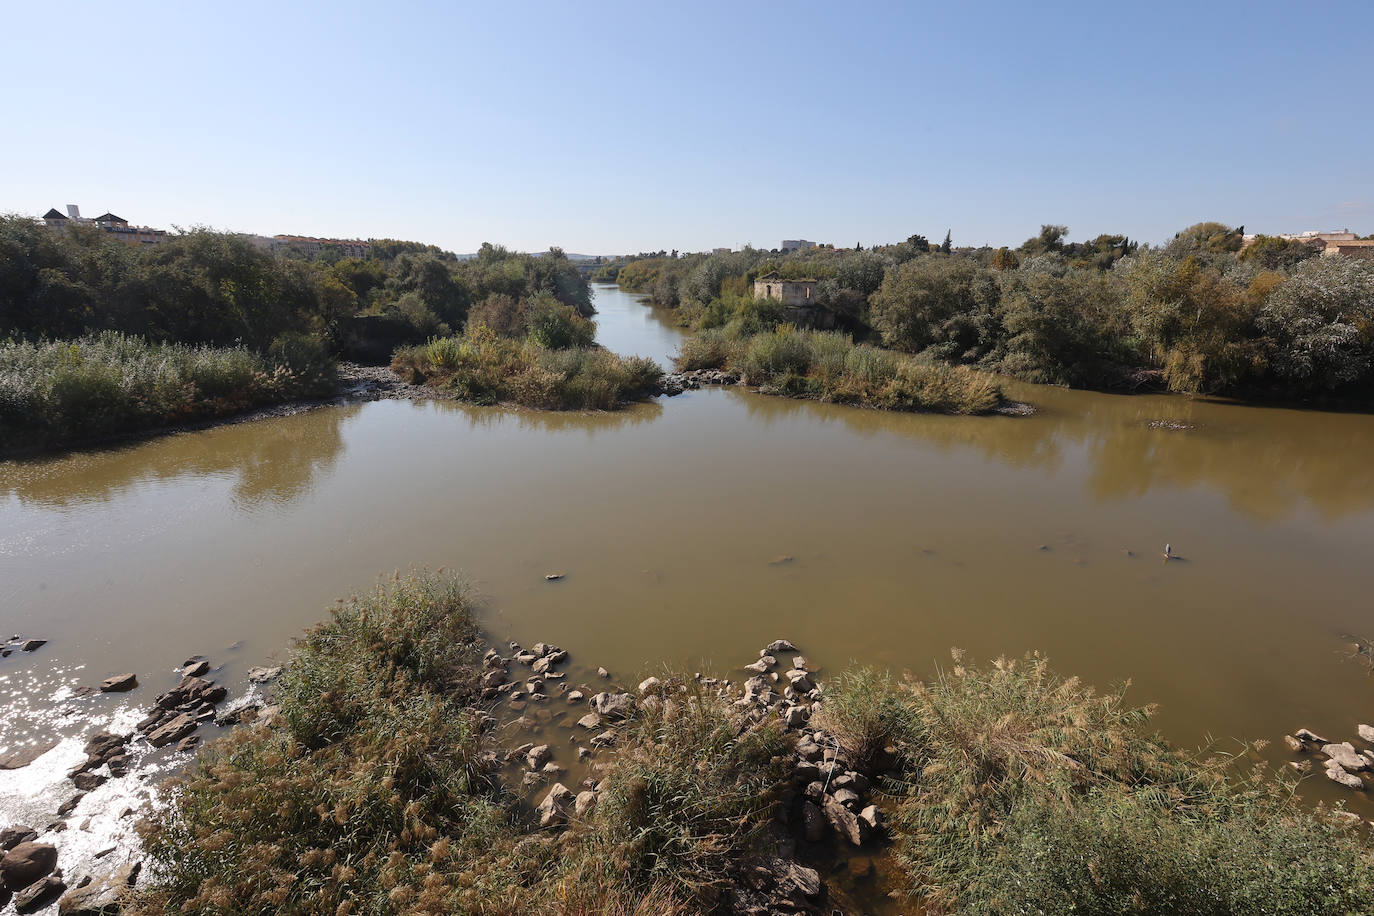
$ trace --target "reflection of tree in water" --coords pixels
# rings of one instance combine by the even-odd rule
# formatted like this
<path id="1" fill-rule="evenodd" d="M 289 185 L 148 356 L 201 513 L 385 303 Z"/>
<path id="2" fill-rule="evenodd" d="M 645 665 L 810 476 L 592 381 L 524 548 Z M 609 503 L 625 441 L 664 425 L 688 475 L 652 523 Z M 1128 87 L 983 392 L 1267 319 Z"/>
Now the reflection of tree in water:
<path id="1" fill-rule="evenodd" d="M 1310 505 L 1330 520 L 1374 509 L 1374 464 L 1365 457 L 1374 452 L 1374 416 L 1252 407 L 1179 397 L 1112 395 L 1019 385 L 1013 393 L 1041 408 L 1034 417 L 957 417 L 865 410 L 731 391 L 732 396 L 742 400 L 751 419 L 766 425 L 803 416 L 808 422 L 839 423 L 864 437 L 882 433 L 908 437 L 942 450 L 970 449 L 1011 467 L 1056 470 L 1067 458 L 1069 448 L 1080 447 L 1089 463 L 1088 492 L 1098 500 L 1138 497 L 1157 487 L 1204 487 L 1224 493 L 1234 510 L 1263 520 L 1277 520 Z"/>
<path id="2" fill-rule="evenodd" d="M 319 409 L 285 418 L 256 421 L 166 437 L 142 443 L 41 459 L 0 463 L 0 495 L 47 507 L 63 508 L 95 501 L 110 501 L 136 485 L 194 477 L 235 478 L 235 498 L 249 505 L 290 502 L 308 491 L 319 473 L 333 467 L 343 449 L 342 421 L 357 414 L 363 404 Z"/>
<path id="3" fill-rule="evenodd" d="M 494 429 L 513 422 L 521 431 L 554 432 L 585 431 L 590 439 L 600 432 L 651 423 L 661 418 L 664 408 L 658 400 L 650 400 L 613 411 L 547 411 L 493 407 L 483 407 L 448 401 L 427 402 L 434 409 L 445 413 L 461 415 L 472 429 Z"/>

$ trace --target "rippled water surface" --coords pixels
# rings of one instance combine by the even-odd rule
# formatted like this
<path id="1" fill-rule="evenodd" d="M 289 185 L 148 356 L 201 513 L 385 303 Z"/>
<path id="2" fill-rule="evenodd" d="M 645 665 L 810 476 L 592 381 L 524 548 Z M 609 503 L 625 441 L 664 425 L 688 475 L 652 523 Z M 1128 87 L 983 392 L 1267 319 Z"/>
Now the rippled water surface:
<path id="1" fill-rule="evenodd" d="M 49 639 L 41 650 L 0 659 L 0 754 L 27 741 L 85 735 L 101 722 L 130 714 L 176 680 L 172 668 L 190 654 L 205 654 L 237 693 L 247 667 L 271 659 L 338 597 L 373 584 L 379 573 L 420 565 L 465 569 L 485 595 L 487 628 L 500 638 L 560 643 L 583 665 L 631 675 L 663 664 L 732 668 L 775 637 L 787 637 L 830 671 L 853 661 L 928 674 L 958 645 L 979 658 L 1043 649 L 1059 669 L 1106 687 L 1130 677 L 1135 701 L 1160 703 L 1159 728 L 1182 744 L 1278 737 L 1302 725 L 1342 740 L 1374 715 L 1374 683 L 1349 652 L 1345 635 L 1374 636 L 1374 416 L 1254 408 L 1158 396 L 1126 397 L 1025 386 L 1013 392 L 1040 408 L 1033 418 L 900 415 L 776 399 L 736 390 L 702 390 L 608 415 L 550 414 L 398 400 L 354 405 L 41 460 L 0 463 L 0 630 Z M 612 287 L 597 288 L 601 340 L 614 350 L 666 359 L 679 335 L 660 315 Z M 57 771 L 76 744 L 61 745 L 31 771 L 0 772 L 0 822 L 53 805 L 32 774 Z M 144 686 L 129 696 L 70 700 L 67 691 L 120 671 L 137 671 Z M 1184 559 L 1163 561 L 1165 543 Z"/>

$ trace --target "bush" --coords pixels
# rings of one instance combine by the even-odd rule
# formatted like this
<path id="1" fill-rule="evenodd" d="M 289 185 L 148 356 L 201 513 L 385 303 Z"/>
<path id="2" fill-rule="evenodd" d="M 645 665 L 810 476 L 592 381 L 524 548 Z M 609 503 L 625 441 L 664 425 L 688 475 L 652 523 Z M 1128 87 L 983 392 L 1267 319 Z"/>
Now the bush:
<path id="1" fill-rule="evenodd" d="M 508 816 L 479 767 L 481 715 L 463 704 L 474 700 L 474 628 L 466 589 L 450 576 L 422 575 L 398 580 L 370 595 L 355 597 L 300 642 L 279 686 L 284 728 L 240 728 L 207 749 L 173 794 L 174 804 L 158 810 L 143 828 L 145 847 L 156 866 L 152 885 L 141 894 L 135 909 L 150 913 L 452 912 L 460 885 L 475 880 L 462 872 L 498 844 Z"/>
<path id="2" fill-rule="evenodd" d="M 579 315 L 574 308 L 560 303 L 551 296 L 541 296 L 531 304 L 528 321 L 528 336 L 532 342 L 547 349 L 585 348 L 592 345 L 595 335 L 595 324 Z"/>
<path id="3" fill-rule="evenodd" d="M 906 709 L 912 717 L 896 784 L 903 787 L 893 830 L 907 893 L 934 911 L 979 914 L 1026 912 L 1238 914 L 1356 912 L 1374 889 L 1371 857 L 1357 835 L 1302 807 L 1282 782 L 1227 779 L 1226 760 L 1202 761 L 1177 751 L 1142 730 L 1153 710 L 1126 705 L 1121 691 L 1099 695 L 1076 680 L 1056 677 L 1038 655 L 1016 662 L 1000 659 L 986 671 L 966 664 L 956 652 L 954 668 L 928 684 L 912 686 Z"/>

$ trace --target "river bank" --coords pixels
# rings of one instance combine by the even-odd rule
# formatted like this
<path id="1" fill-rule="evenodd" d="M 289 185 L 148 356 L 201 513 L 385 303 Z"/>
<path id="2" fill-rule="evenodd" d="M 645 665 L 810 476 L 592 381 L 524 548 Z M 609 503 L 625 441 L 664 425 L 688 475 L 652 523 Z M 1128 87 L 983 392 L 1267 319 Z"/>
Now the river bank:
<path id="1" fill-rule="evenodd" d="M 1149 712 L 1055 675 L 1038 656 L 979 667 L 957 652 L 949 669 L 929 679 L 901 681 L 873 669 L 820 670 L 789 639 L 773 639 L 749 662 L 726 671 L 618 676 L 553 643 L 489 645 L 479 634 L 471 590 L 449 574 L 403 576 L 349 600 L 301 640 L 284 668 L 259 669 L 254 679 L 272 687 L 229 701 L 206 659 L 187 659 L 176 687 L 155 697 L 152 713 L 131 733 L 101 729 L 86 742 L 86 759 L 69 777 L 109 783 L 139 778 L 136 761 L 173 742 L 199 759 L 139 815 L 145 854 L 123 846 L 112 861 L 73 862 L 62 850 L 87 827 L 2 825 L 14 849 L 0 869 L 28 912 L 66 896 L 63 913 L 184 911 L 318 913 L 343 905 L 409 912 L 546 913 L 630 910 L 647 899 L 656 913 L 900 912 L 908 902 L 953 913 L 992 913 L 1016 904 L 1054 911 L 1069 899 L 1111 913 L 1132 899 L 1149 911 L 1260 913 L 1354 912 L 1374 889 L 1374 866 L 1359 817 L 1298 804 L 1279 777 L 1245 780 L 1243 758 L 1222 764 L 1175 750 L 1145 731 Z M 197 749 L 197 719 L 225 736 Z M 96 815 L 81 794 L 59 814 Z M 128 675 L 109 680 L 113 690 L 140 690 Z M 1203 885 L 1212 901 L 1179 909 Z M 1057 854 L 1066 842 L 1083 854 Z"/>

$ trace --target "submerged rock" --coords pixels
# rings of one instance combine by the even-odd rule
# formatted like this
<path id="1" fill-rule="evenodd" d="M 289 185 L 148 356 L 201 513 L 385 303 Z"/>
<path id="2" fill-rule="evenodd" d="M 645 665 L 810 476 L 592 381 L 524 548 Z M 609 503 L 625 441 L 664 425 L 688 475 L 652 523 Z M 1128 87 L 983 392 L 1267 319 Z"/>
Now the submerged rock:
<path id="1" fill-rule="evenodd" d="M 1365 788 L 1363 780 L 1356 774 L 1348 772 L 1335 760 L 1328 760 L 1325 767 L 1325 775 L 1331 780 L 1347 788 L 1362 792 Z"/>
<path id="2" fill-rule="evenodd" d="M 1368 769 L 1370 765 L 1368 760 L 1356 751 L 1352 744 L 1348 742 L 1344 742 L 1337 744 L 1326 744 L 1321 749 L 1324 754 L 1346 771 L 1358 771 Z"/>

